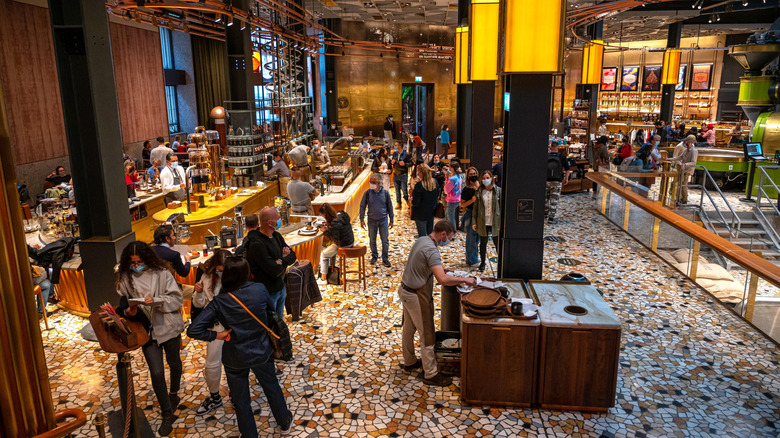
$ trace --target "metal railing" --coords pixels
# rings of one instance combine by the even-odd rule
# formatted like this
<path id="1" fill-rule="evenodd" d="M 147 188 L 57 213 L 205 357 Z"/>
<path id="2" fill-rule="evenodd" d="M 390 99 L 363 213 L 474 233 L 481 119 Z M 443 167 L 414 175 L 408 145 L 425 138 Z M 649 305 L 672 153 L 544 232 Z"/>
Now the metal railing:
<path id="1" fill-rule="evenodd" d="M 769 219 L 762 208 L 767 205 L 767 204 L 762 204 L 762 198 L 773 199 L 767 193 L 765 189 L 766 185 L 764 179 L 768 180 L 770 185 L 775 189 L 776 193 L 780 196 L 780 189 L 775 183 L 767 171 L 769 169 L 773 170 L 780 169 L 780 166 L 769 166 L 763 167 L 755 166 L 761 173 L 757 190 L 756 205 L 754 209 L 755 214 L 760 217 L 767 232 L 767 233 L 776 246 L 780 247 L 780 237 Z M 780 210 L 775 202 L 768 202 L 769 205 L 779 217 L 780 215 Z"/>
<path id="2" fill-rule="evenodd" d="M 704 195 L 706 195 L 716 212 L 720 218 L 723 225 L 729 232 L 730 236 L 735 237 L 738 231 L 741 230 L 741 220 L 723 193 L 717 185 L 714 179 L 709 172 L 704 166 L 696 165 L 694 168 L 702 171 L 705 176 L 705 180 L 703 184 L 690 184 L 680 185 L 679 188 L 681 191 L 683 187 L 700 189 L 701 193 L 698 208 L 703 215 L 709 220 L 709 216 L 704 210 L 703 205 Z M 731 213 L 732 217 L 730 224 L 721 211 L 720 207 L 715 202 L 709 191 L 706 187 L 708 180 L 715 189 L 723 202 Z M 680 195 L 678 191 L 678 200 Z"/>

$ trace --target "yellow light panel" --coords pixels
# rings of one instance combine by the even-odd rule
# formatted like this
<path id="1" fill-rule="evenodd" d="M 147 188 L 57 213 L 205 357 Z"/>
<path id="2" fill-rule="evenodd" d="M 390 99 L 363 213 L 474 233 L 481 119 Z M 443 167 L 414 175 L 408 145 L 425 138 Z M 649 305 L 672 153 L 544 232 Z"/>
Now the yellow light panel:
<path id="1" fill-rule="evenodd" d="M 676 85 L 678 82 L 678 78 L 681 59 L 681 50 L 677 49 L 667 49 L 664 54 L 662 78 L 662 85 L 668 85 L 672 84 Z"/>
<path id="2" fill-rule="evenodd" d="M 582 69 L 582 84 L 600 84 L 604 49 L 603 41 L 599 40 L 592 40 L 583 48 Z"/>
<path id="3" fill-rule="evenodd" d="M 472 0 L 470 12 L 470 43 L 469 47 L 470 55 L 469 79 L 473 81 L 480 80 L 497 80 L 497 67 L 499 16 L 499 0 Z"/>
<path id="4" fill-rule="evenodd" d="M 562 71 L 563 29 L 566 4 L 565 0 L 505 0 L 503 8 L 503 21 L 504 35 L 502 67 L 503 73 L 553 73 Z"/>
<path id="5" fill-rule="evenodd" d="M 469 58 L 469 26 L 461 26 L 456 29 L 455 44 L 455 84 L 467 84 L 471 82 L 468 78 Z"/>

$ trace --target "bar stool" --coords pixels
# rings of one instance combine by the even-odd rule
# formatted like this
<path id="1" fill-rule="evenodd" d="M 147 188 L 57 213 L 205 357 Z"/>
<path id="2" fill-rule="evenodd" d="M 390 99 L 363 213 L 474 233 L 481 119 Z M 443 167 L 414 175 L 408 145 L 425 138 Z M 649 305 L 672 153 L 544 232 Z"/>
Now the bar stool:
<path id="1" fill-rule="evenodd" d="M 339 248 L 337 253 L 340 259 L 340 266 L 341 278 L 345 293 L 347 290 L 347 282 L 360 282 L 362 279 L 364 291 L 366 288 L 365 257 L 368 248 L 362 246 L 358 246 Z M 347 258 L 358 258 L 358 270 L 353 270 L 347 271 Z M 358 278 L 347 279 L 347 274 L 351 274 L 353 273 L 358 274 Z"/>
<path id="2" fill-rule="evenodd" d="M 43 312 L 43 317 L 45 324 L 46 330 L 49 330 L 48 322 L 46 313 L 46 303 L 43 298 L 42 291 L 41 287 L 38 285 L 34 285 L 33 293 L 36 297 L 40 299 L 41 304 Z"/>

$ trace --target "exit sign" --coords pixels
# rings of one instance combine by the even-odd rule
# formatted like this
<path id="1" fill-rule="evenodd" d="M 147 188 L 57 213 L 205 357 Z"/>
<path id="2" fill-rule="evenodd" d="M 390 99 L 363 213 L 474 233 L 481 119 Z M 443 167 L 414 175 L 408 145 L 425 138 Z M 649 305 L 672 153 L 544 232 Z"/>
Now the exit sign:
<path id="1" fill-rule="evenodd" d="M 506 92 L 504 94 L 504 101 L 503 99 L 504 105 L 504 109 L 505 111 L 509 111 L 510 109 L 510 93 Z"/>
<path id="2" fill-rule="evenodd" d="M 415 76 L 415 82 L 422 82 L 423 79 L 422 76 Z"/>

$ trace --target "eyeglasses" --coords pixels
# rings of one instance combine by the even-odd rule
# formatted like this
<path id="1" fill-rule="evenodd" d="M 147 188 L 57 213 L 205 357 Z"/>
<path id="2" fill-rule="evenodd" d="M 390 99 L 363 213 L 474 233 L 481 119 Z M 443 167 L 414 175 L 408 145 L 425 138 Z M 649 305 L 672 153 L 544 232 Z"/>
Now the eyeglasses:
<path id="1" fill-rule="evenodd" d="M 145 263 L 143 261 L 139 261 L 135 262 L 131 261 L 130 264 L 131 268 L 133 266 L 139 266 Z"/>

